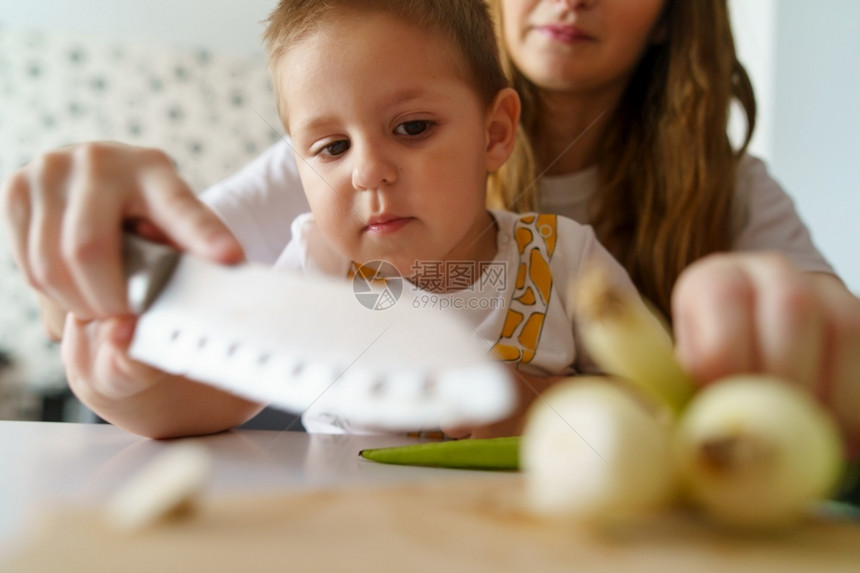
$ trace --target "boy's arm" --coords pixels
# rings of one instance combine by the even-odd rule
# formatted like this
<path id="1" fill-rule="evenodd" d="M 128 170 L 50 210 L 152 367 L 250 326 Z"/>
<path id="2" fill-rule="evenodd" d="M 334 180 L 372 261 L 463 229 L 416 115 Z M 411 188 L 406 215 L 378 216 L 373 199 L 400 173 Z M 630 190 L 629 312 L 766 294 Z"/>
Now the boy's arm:
<path id="1" fill-rule="evenodd" d="M 70 387 L 77 397 L 103 419 L 132 432 L 156 439 L 208 434 L 236 427 L 260 411 L 262 406 L 179 376 L 171 375 L 132 360 L 127 353 L 134 327 L 134 318 L 114 318 L 101 321 L 84 321 L 69 315 L 66 320 L 62 349 Z"/>
<path id="2" fill-rule="evenodd" d="M 566 376 L 545 376 L 528 374 L 511 366 L 509 370 L 517 392 L 517 405 L 513 413 L 504 419 L 489 425 L 474 427 L 442 428 L 443 432 L 450 437 L 459 439 L 468 438 L 488 438 L 514 436 L 522 434 L 528 412 L 535 401 L 541 399 L 541 395 L 549 388 L 555 384 L 567 378 Z"/>

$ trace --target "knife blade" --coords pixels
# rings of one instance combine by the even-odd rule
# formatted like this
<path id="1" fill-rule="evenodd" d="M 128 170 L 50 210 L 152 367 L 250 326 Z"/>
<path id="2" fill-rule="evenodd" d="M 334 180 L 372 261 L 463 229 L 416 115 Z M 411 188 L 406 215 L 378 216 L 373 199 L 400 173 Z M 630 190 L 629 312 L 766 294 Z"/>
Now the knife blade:
<path id="1" fill-rule="evenodd" d="M 402 431 L 436 427 L 486 424 L 504 417 L 514 408 L 514 385 L 506 369 L 488 355 L 488 345 L 454 314 L 417 307 L 402 299 L 386 310 L 372 310 L 359 302 L 349 282 L 274 269 L 251 263 L 229 266 L 216 264 L 129 235 L 124 246 L 129 302 L 140 316 L 129 352 L 133 359 L 289 412 L 302 413 L 313 404 L 315 410 L 344 418 L 354 425 L 384 430 Z"/>

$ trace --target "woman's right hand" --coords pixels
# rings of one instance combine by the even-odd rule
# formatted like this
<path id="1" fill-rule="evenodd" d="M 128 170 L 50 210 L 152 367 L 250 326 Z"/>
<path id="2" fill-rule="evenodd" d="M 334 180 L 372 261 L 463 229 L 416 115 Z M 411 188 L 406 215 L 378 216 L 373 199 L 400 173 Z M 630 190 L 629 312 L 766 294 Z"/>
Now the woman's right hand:
<path id="1" fill-rule="evenodd" d="M 82 321 L 129 314 L 121 260 L 122 231 L 129 228 L 145 236 L 170 243 L 207 259 L 228 263 L 241 261 L 243 254 L 238 242 L 210 209 L 197 199 L 194 193 L 180 177 L 168 156 L 159 150 L 135 147 L 114 143 L 85 143 L 45 153 L 10 176 L 2 185 L 2 214 L 9 232 L 13 257 L 29 284 L 38 291 L 45 307 L 52 303 L 62 309 L 52 311 L 55 318 L 69 311 Z"/>
<path id="2" fill-rule="evenodd" d="M 722 253 L 708 256 L 690 265 L 678 279 L 673 296 L 673 313 L 678 355 L 685 369 L 702 384 L 708 384 L 734 374 L 758 373 L 777 376 L 811 392 L 829 407 L 856 451 L 860 452 L 860 299 L 832 274 L 803 272 L 781 255 L 770 253 Z"/>

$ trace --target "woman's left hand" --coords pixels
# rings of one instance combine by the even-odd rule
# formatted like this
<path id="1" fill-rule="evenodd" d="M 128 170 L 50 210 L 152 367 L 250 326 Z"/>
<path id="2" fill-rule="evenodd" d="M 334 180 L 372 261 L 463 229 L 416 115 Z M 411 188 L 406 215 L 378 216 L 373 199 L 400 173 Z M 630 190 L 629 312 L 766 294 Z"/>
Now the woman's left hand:
<path id="1" fill-rule="evenodd" d="M 687 371 L 703 384 L 737 373 L 763 373 L 778 376 L 807 389 L 820 398 L 834 414 L 848 437 L 860 445 L 860 301 L 833 275 L 802 272 L 783 257 L 772 254 L 733 254 L 707 256 L 687 268 L 678 279 L 673 295 L 673 315 L 678 357 Z"/>

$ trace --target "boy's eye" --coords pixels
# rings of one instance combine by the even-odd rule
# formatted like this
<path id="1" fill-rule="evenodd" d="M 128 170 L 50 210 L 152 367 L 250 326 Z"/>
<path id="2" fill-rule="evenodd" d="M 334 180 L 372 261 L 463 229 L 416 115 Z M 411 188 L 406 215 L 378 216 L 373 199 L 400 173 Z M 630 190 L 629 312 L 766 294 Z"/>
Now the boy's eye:
<path id="1" fill-rule="evenodd" d="M 330 143 L 319 150 L 318 154 L 330 157 L 339 156 L 346 152 L 350 147 L 350 142 L 347 140 L 340 140 Z"/>
<path id="2" fill-rule="evenodd" d="M 396 127 L 395 132 L 399 135 L 413 136 L 418 136 L 423 134 L 430 129 L 432 122 L 425 120 L 416 120 L 412 121 L 409 121 L 402 123 Z"/>

